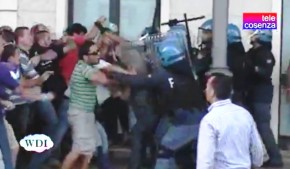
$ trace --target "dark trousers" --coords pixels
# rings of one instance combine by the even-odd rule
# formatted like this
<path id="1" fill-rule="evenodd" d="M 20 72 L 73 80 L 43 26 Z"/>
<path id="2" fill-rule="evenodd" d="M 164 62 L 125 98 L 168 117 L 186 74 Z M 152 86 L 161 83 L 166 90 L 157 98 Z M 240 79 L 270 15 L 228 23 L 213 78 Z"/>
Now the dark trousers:
<path id="1" fill-rule="evenodd" d="M 6 118 L 13 128 L 14 133 L 16 138 L 18 142 L 25 137 L 25 136 L 30 133 L 27 132 L 30 125 L 31 120 L 30 105 L 28 104 L 24 104 L 20 105 L 17 105 L 12 111 L 8 111 L 6 114 Z M 29 159 L 30 155 L 30 152 L 28 152 L 23 148 L 21 146 L 17 157 L 16 168 L 21 169 L 21 167 L 25 165 Z"/>
<path id="2" fill-rule="evenodd" d="M 233 103 L 238 105 L 247 109 L 246 96 L 245 92 L 237 90 L 234 90 L 234 92 L 231 98 L 231 99 Z"/>
<path id="3" fill-rule="evenodd" d="M 276 144 L 274 136 L 272 131 L 270 127 L 271 114 L 270 109 L 271 111 L 271 103 L 253 103 L 252 106 L 252 113 L 254 118 L 257 125 L 257 128 L 265 145 L 265 146 L 270 158 L 270 162 L 273 163 L 282 163 L 282 157 L 277 144 Z"/>
<path id="4" fill-rule="evenodd" d="M 24 105 L 19 105 L 15 107 L 16 108 L 11 111 L 8 111 L 6 117 L 7 121 L 10 123 L 13 128 L 16 138 L 18 142 L 23 138 L 26 136 L 29 122 L 30 120 L 30 115 L 31 117 L 30 111 L 29 104 L 22 104 Z"/>
<path id="5" fill-rule="evenodd" d="M 104 102 L 102 106 L 102 110 L 101 115 L 103 124 L 109 139 L 110 141 L 111 139 L 115 140 L 118 133 L 118 120 L 119 118 L 122 129 L 124 132 L 128 132 L 129 130 L 129 116 L 128 118 L 129 112 L 129 107 L 126 101 L 123 100 L 119 98 L 115 98 L 111 97 Z"/>

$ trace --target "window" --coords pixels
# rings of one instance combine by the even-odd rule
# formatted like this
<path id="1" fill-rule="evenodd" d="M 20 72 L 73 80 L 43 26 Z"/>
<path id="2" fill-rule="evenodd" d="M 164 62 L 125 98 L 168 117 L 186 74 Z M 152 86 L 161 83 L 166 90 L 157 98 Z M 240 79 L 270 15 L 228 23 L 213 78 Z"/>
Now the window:
<path id="1" fill-rule="evenodd" d="M 77 22 L 82 24 L 88 28 L 89 29 L 97 19 L 101 16 L 107 16 L 105 17 L 109 18 L 109 0 L 85 0 L 87 1 L 79 0 L 74 0 L 73 3 L 73 22 L 75 23 Z"/>
<path id="2" fill-rule="evenodd" d="M 156 0 L 120 0 L 120 25 L 118 25 L 120 34 L 123 37 L 129 40 L 136 40 L 141 33 L 145 27 L 152 26 L 156 4 Z M 92 27 L 93 22 L 97 20 L 102 15 L 110 19 L 110 13 L 117 9 L 110 9 L 110 0 L 89 0 L 85 1 L 81 0 L 70 0 L 74 2 L 69 4 L 69 11 L 73 11 L 73 18 L 69 18 L 71 24 L 73 22 L 78 22 L 84 25 L 88 28 Z M 117 24 L 119 23 L 114 23 Z"/>
<path id="3" fill-rule="evenodd" d="M 120 25 L 119 27 L 121 36 L 129 40 L 136 40 L 141 34 L 145 27 L 152 26 L 156 3 L 156 0 L 119 0 L 121 1 L 120 14 Z"/>

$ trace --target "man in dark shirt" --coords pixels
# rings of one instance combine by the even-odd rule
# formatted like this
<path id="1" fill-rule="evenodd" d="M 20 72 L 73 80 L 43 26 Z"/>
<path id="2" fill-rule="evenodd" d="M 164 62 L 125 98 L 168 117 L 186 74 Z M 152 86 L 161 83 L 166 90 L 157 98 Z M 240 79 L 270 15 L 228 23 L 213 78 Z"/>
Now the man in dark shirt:
<path id="1" fill-rule="evenodd" d="M 64 50 L 65 46 L 52 44 L 52 40 L 51 40 L 49 32 L 45 31 L 42 31 L 35 34 L 35 42 L 30 51 L 31 58 L 32 56 L 44 54 L 46 52 L 51 49 L 57 53 L 57 58 L 50 60 L 41 60 L 35 68 L 38 73 L 42 74 L 47 71 L 51 71 L 55 73 L 47 79 L 48 80 L 44 82 L 42 86 L 42 92 L 52 92 L 53 95 L 55 99 L 53 101 L 54 105 L 58 108 L 57 103 L 60 103 L 63 96 L 64 92 L 67 89 L 66 84 L 63 78 L 60 74 L 59 66 L 58 65 L 59 60 L 64 57 Z"/>
<path id="2" fill-rule="evenodd" d="M 64 97 L 64 93 L 67 88 L 66 82 L 60 72 L 59 66 L 59 62 L 65 55 L 65 53 L 72 49 L 73 46 L 65 46 L 61 44 L 56 44 L 52 43 L 52 41 L 50 37 L 50 33 L 46 31 L 40 31 L 35 34 L 35 42 L 30 51 L 31 57 L 36 55 L 40 55 L 48 51 L 48 50 L 52 50 L 57 53 L 57 58 L 50 60 L 42 60 L 37 64 L 35 68 L 38 73 L 42 74 L 47 71 L 52 71 L 55 73 L 46 80 L 42 86 L 42 92 L 49 93 L 53 96 L 52 102 L 58 114 L 59 120 L 56 131 L 54 134 L 54 148 L 35 157 L 35 159 L 37 158 L 33 164 L 30 164 L 30 168 L 36 168 L 43 162 L 50 157 L 53 151 L 59 147 L 62 140 L 69 126 L 66 113 L 67 113 L 68 101 Z M 49 162 L 56 162 L 54 159 Z"/>

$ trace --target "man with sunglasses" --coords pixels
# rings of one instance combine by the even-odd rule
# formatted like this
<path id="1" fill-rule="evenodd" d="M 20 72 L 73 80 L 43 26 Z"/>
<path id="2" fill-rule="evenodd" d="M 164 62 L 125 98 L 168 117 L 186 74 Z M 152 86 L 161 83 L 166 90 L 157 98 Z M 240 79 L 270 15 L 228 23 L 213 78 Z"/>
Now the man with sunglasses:
<path id="1" fill-rule="evenodd" d="M 80 163 L 83 168 L 88 168 L 89 163 L 94 152 L 99 143 L 100 139 L 97 140 L 95 122 L 95 118 L 94 111 L 96 102 L 97 104 L 96 87 L 97 84 L 107 84 L 108 82 L 106 75 L 94 66 L 99 62 L 100 56 L 98 51 L 98 47 L 91 41 L 87 41 L 79 48 L 79 60 L 73 72 L 70 83 L 70 89 L 68 117 L 69 122 L 72 129 L 72 133 L 73 143 L 71 152 L 67 155 L 65 159 L 63 164 L 62 169 L 71 169 L 75 164 L 80 156 L 81 160 Z"/>

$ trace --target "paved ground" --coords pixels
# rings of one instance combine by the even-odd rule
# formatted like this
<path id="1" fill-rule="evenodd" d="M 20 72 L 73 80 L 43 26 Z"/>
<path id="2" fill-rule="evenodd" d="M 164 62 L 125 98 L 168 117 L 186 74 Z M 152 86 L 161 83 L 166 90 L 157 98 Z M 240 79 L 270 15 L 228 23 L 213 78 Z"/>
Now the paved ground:
<path id="1" fill-rule="evenodd" d="M 119 150 L 114 152 L 112 156 L 112 161 L 114 165 L 114 169 L 127 169 L 127 163 L 129 155 L 129 151 L 125 149 L 119 149 Z M 283 156 L 285 165 L 283 169 L 290 169 L 290 151 L 282 151 Z M 92 166 L 91 169 L 97 169 L 96 167 Z M 267 168 L 270 169 L 276 169 L 274 168 Z"/>
<path id="2" fill-rule="evenodd" d="M 284 168 L 282 169 L 290 169 L 290 151 L 282 151 L 283 156 L 283 160 L 285 164 Z"/>

